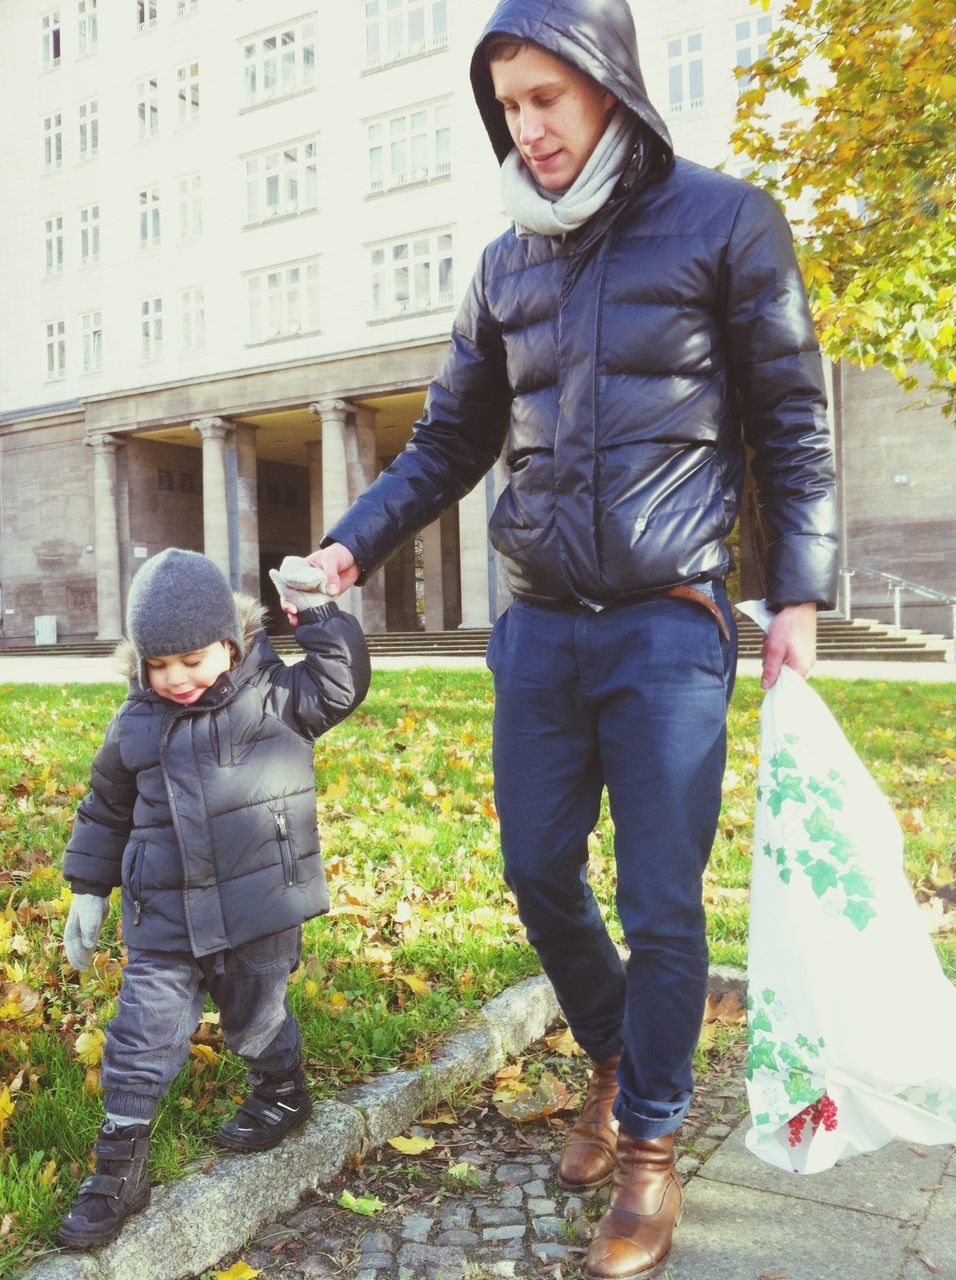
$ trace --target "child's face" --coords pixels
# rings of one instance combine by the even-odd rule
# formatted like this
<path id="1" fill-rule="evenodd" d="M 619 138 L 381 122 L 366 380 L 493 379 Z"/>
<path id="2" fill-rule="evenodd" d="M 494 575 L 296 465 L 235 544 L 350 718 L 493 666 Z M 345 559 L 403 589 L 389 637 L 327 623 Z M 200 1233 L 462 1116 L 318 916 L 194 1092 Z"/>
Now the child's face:
<path id="1" fill-rule="evenodd" d="M 232 658 L 232 647 L 228 641 L 220 641 L 190 653 L 150 658 L 146 660 L 147 673 L 151 687 L 160 696 L 181 705 L 191 705 L 199 700 L 203 694 L 222 674 L 230 669 Z"/>

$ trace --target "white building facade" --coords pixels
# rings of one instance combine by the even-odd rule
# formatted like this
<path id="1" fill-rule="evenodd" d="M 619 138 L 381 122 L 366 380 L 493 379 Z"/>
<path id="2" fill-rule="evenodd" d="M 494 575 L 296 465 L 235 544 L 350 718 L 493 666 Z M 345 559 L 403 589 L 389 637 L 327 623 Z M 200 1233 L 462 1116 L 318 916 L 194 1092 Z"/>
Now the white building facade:
<path id="1" fill-rule="evenodd" d="M 493 8 L 492 0 L 343 0 L 301 5 L 291 0 L 1 0 L 0 34 L 9 62 L 0 93 L 8 128 L 0 243 L 0 621 L 6 642 L 33 638 L 36 617 L 56 617 L 60 638 L 118 637 L 128 584 L 141 560 L 170 544 L 205 549 L 238 586 L 270 599 L 266 573 L 287 552 L 305 552 L 407 440 L 481 247 L 504 227 L 494 160 L 472 99 L 467 73 L 472 47 Z M 757 56 L 773 17 L 741 0 L 635 3 L 642 60 L 651 96 L 670 124 L 680 153 L 742 173 L 725 142 L 737 92 L 733 66 Z M 364 587 L 357 607 L 369 631 L 488 625 L 503 604 L 485 534 L 488 507 L 502 478 L 497 472 Z"/>

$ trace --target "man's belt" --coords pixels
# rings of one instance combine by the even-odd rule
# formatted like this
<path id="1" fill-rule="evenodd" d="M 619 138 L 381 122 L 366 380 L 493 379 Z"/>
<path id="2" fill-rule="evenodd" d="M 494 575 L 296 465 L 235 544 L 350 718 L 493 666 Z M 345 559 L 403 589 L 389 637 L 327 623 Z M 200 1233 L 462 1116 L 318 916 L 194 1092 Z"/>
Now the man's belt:
<path id="1" fill-rule="evenodd" d="M 727 622 L 715 600 L 706 594 L 688 585 L 679 585 L 660 592 L 661 597 L 681 599 L 703 607 L 713 616 L 725 641 L 730 642 L 730 634 Z"/>

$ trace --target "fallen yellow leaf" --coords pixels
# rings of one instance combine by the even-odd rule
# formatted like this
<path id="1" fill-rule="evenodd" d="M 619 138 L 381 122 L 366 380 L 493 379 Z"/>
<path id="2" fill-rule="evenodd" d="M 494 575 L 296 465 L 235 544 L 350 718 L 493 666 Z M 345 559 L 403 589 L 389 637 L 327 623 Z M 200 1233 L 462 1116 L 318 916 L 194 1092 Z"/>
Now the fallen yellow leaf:
<path id="1" fill-rule="evenodd" d="M 253 1280 L 261 1274 L 259 1270 L 251 1268 L 244 1260 L 240 1259 L 225 1271 L 212 1271 L 212 1276 L 217 1280 Z"/>
<path id="2" fill-rule="evenodd" d="M 403 1154 L 416 1155 L 431 1149 L 435 1146 L 435 1139 L 430 1137 L 395 1137 L 387 1140 L 388 1144 Z"/>
<path id="3" fill-rule="evenodd" d="M 93 1026 L 76 1037 L 75 1053 L 78 1060 L 88 1066 L 97 1066 L 102 1058 L 105 1035 L 102 1029 Z"/>
<path id="4" fill-rule="evenodd" d="M 200 1043 L 193 1043 L 190 1049 L 191 1055 L 208 1065 L 213 1066 L 217 1064 L 219 1060 L 219 1055 L 208 1045 Z"/>
<path id="5" fill-rule="evenodd" d="M 396 979 L 404 983 L 416 994 L 422 996 L 429 994 L 431 989 L 429 983 L 425 980 L 414 975 L 410 975 L 396 974 Z"/>

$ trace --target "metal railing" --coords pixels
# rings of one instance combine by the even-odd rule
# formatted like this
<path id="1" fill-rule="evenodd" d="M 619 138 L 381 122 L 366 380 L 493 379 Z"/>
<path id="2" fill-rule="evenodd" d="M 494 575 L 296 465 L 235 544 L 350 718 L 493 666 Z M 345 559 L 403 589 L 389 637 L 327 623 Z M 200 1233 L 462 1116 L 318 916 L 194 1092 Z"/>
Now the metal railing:
<path id="1" fill-rule="evenodd" d="M 904 592 L 949 605 L 952 614 L 951 621 L 953 640 L 953 653 L 950 660 L 956 660 L 956 597 L 926 586 L 914 583 L 893 574 L 864 567 L 849 567 L 839 570 L 843 582 L 843 608 L 846 619 L 852 618 L 852 595 L 851 580 L 856 574 L 883 582 L 892 598 L 893 616 L 893 635 L 901 635 L 903 602 L 902 597 Z"/>

